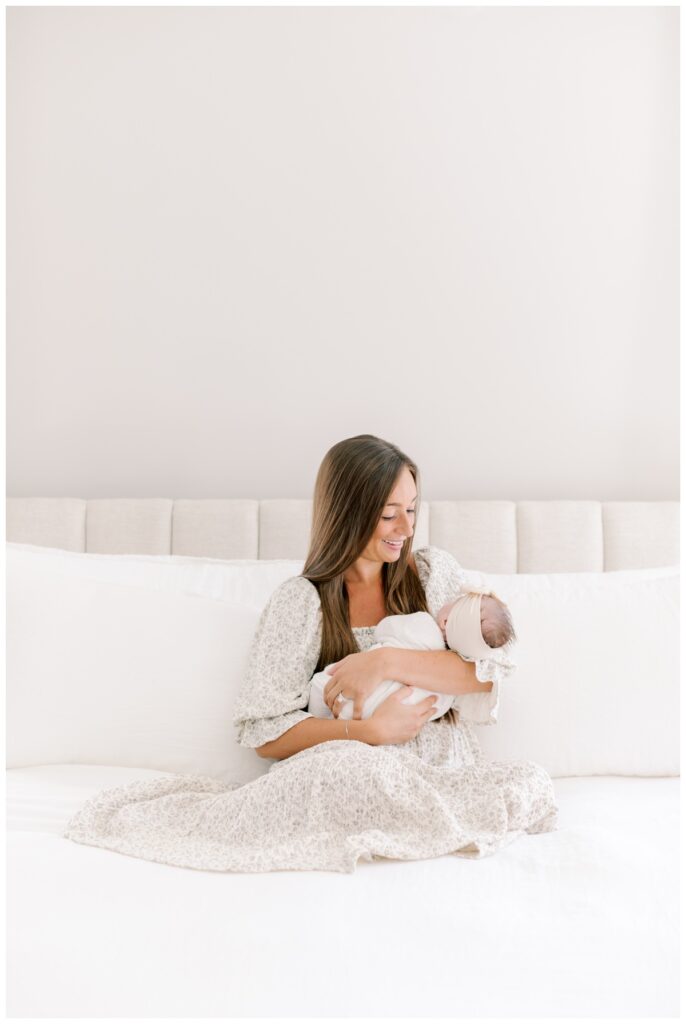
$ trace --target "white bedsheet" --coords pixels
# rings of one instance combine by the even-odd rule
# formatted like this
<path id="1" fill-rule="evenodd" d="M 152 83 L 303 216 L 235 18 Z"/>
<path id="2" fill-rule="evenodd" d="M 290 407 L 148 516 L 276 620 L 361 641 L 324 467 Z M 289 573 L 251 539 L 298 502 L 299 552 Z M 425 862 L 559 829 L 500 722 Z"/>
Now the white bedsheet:
<path id="1" fill-rule="evenodd" d="M 522 837 L 490 858 L 472 860 L 451 856 L 412 862 L 385 860 L 360 863 L 353 875 L 323 872 L 225 873 L 197 871 L 145 861 L 62 839 L 61 830 L 80 805 L 98 790 L 165 773 L 88 765 L 51 765 L 7 771 L 7 1015 L 16 1017 L 255 1016 L 678 1016 L 679 779 L 604 776 L 554 779 L 561 824 L 556 832 Z"/>

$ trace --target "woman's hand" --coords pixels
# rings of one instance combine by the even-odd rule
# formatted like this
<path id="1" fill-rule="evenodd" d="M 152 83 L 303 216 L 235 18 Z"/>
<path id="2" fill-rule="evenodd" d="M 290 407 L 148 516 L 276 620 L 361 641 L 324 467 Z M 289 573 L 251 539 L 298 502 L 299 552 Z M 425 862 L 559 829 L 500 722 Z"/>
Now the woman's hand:
<path id="1" fill-rule="evenodd" d="M 368 721 L 372 737 L 371 742 L 376 745 L 404 743 L 415 737 L 436 710 L 436 694 L 431 694 L 416 704 L 406 705 L 403 702 L 416 687 L 403 685 L 398 690 L 390 694 L 376 709 Z"/>
<path id="2" fill-rule="evenodd" d="M 335 699 L 341 693 L 354 701 L 353 712 L 353 719 L 361 719 L 364 705 L 368 696 L 387 678 L 385 652 L 382 647 L 372 650 L 354 653 L 333 664 L 326 667 L 331 678 L 324 688 L 323 695 L 325 702 L 336 718 L 343 703 Z"/>

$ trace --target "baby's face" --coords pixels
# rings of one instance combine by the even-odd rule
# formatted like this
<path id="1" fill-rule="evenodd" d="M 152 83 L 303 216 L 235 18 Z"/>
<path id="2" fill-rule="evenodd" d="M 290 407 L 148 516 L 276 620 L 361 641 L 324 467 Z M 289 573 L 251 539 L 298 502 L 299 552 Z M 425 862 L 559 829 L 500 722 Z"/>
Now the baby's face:
<path id="1" fill-rule="evenodd" d="M 437 615 L 436 620 L 445 637 L 446 624 L 450 613 L 456 601 L 451 601 L 442 606 Z"/>

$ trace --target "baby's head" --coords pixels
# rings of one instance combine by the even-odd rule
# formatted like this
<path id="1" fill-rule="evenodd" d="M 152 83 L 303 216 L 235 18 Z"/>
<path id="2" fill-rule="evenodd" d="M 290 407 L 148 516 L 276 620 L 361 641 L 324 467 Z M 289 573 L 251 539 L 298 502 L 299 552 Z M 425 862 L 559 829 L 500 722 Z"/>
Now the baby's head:
<path id="1" fill-rule="evenodd" d="M 494 649 L 516 640 L 516 634 L 508 608 L 496 595 L 491 592 L 486 593 L 471 592 L 447 603 L 440 609 L 437 618 L 437 622 L 447 640 L 446 635 L 448 620 L 453 609 L 465 596 L 476 599 L 480 597 L 480 625 L 481 637 L 488 647 Z M 472 656 L 469 651 L 464 651 L 468 656 Z"/>
<path id="2" fill-rule="evenodd" d="M 516 640 L 516 636 L 509 610 L 504 603 L 492 593 L 481 596 L 481 620 L 482 636 L 490 648 L 497 648 Z"/>

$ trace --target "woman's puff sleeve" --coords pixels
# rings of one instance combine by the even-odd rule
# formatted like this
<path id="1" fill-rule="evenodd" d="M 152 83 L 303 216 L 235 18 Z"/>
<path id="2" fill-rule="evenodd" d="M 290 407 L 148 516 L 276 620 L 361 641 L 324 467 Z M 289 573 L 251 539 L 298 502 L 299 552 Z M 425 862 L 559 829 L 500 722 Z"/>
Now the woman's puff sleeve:
<path id="1" fill-rule="evenodd" d="M 452 707 L 458 711 L 461 720 L 477 724 L 495 724 L 497 720 L 500 684 L 508 678 L 517 668 L 508 648 L 494 650 L 493 656 L 475 660 L 476 679 L 480 682 L 493 682 L 492 690 L 458 695 L 453 698 Z M 444 603 L 455 599 L 459 594 L 471 591 L 468 576 L 451 553 L 443 549 L 431 547 L 431 576 L 435 574 L 444 590 Z M 474 659 L 459 655 L 466 661 L 474 662 Z"/>
<path id="2" fill-rule="evenodd" d="M 321 642 L 321 609 L 318 591 L 304 576 L 290 578 L 278 586 L 269 599 L 261 614 L 251 645 L 246 672 L 234 707 L 233 722 L 237 729 L 237 740 L 240 745 L 255 748 L 276 739 L 292 727 L 312 715 L 304 709 L 309 703 L 310 683 L 318 661 Z"/>

